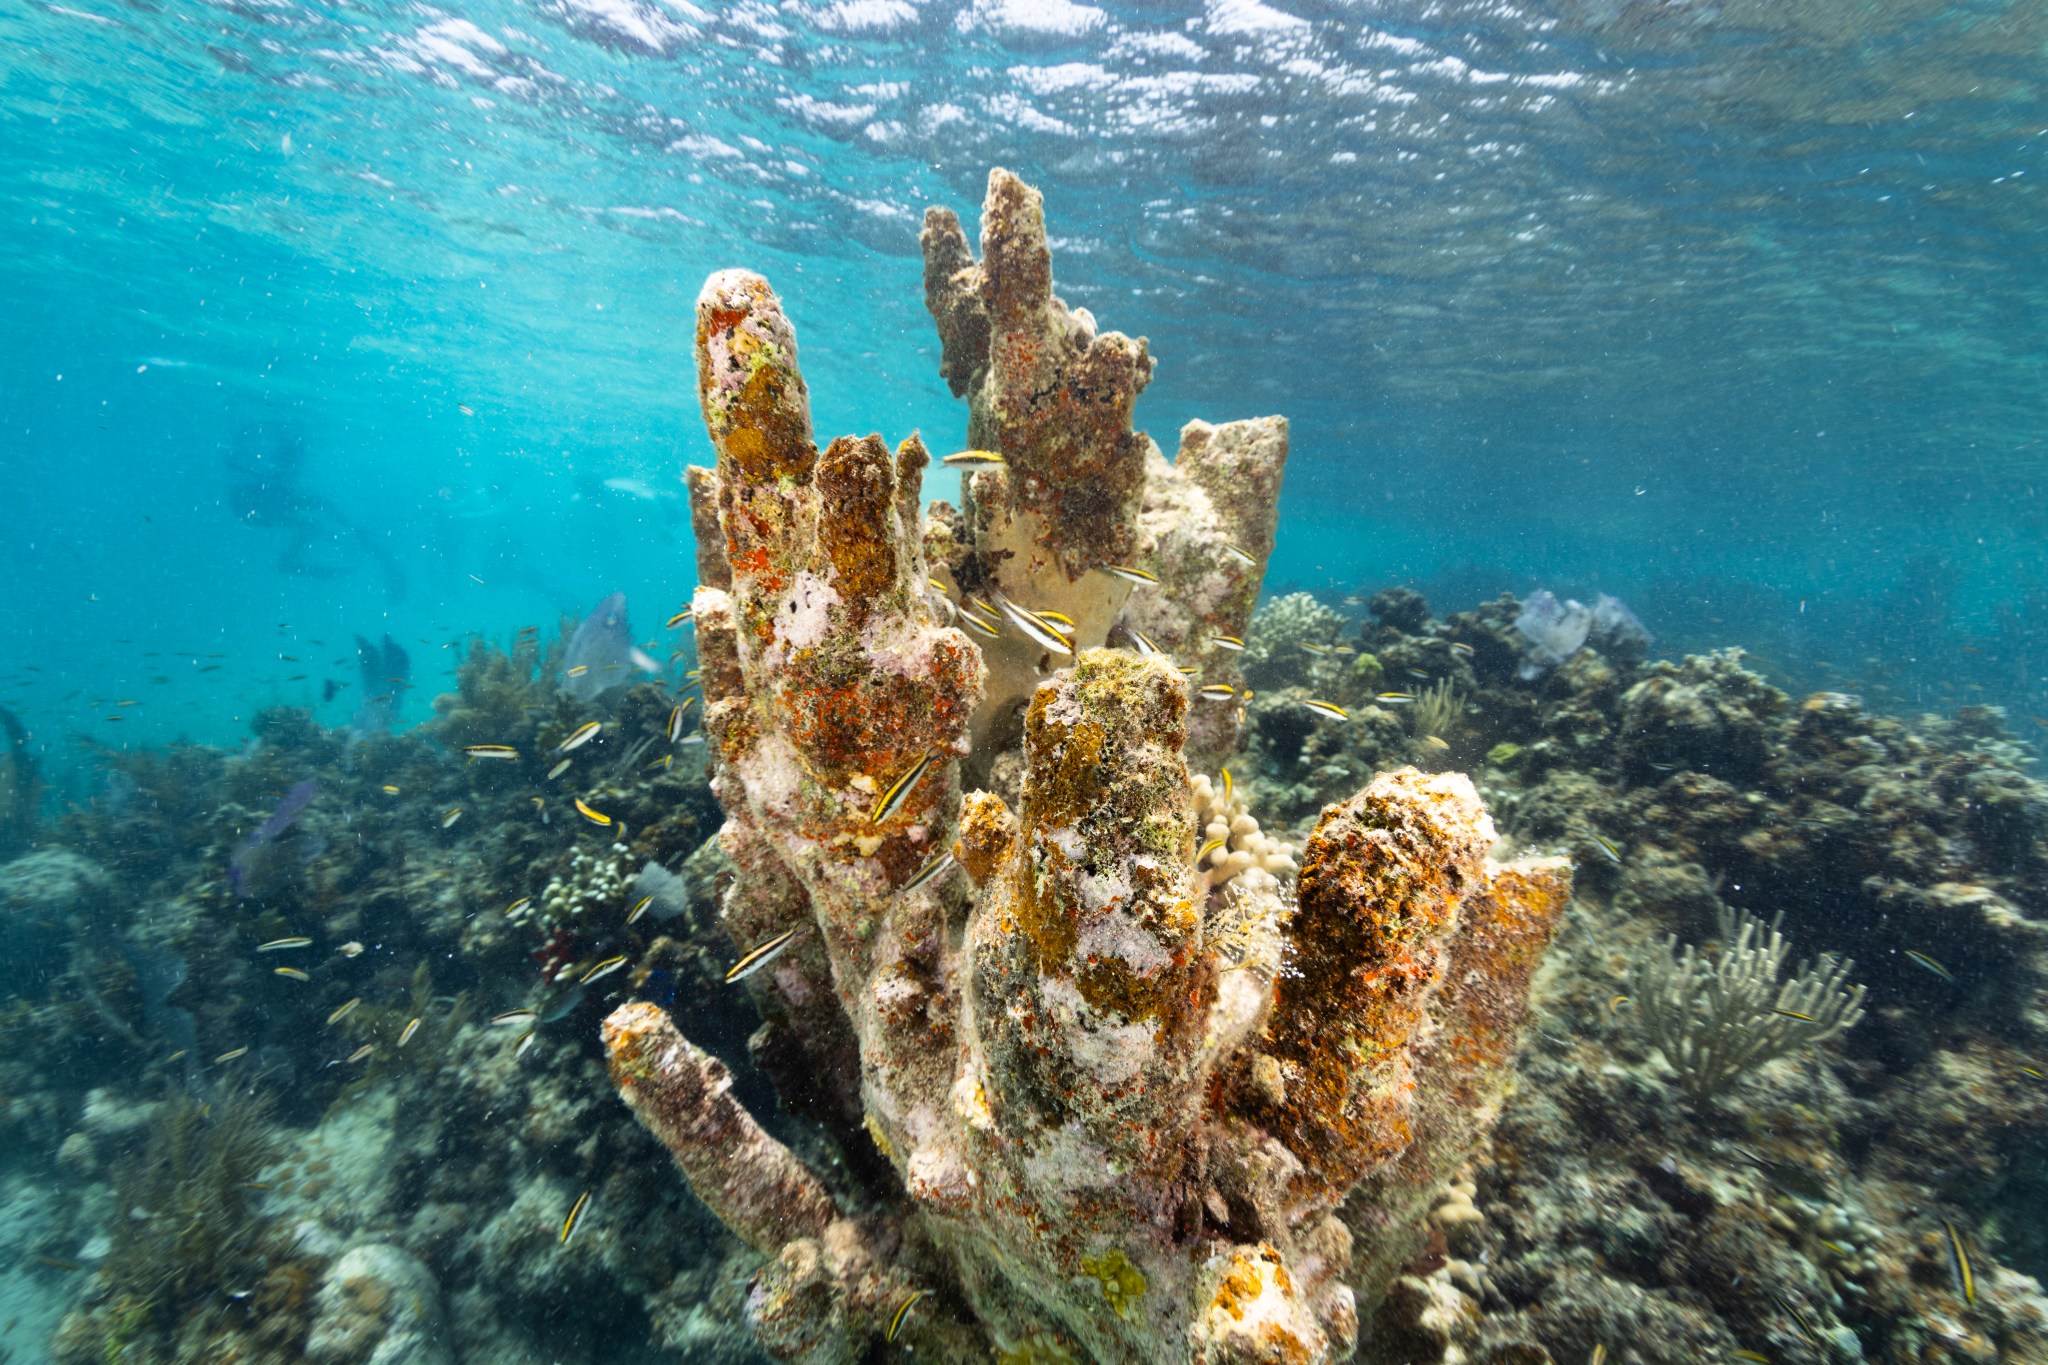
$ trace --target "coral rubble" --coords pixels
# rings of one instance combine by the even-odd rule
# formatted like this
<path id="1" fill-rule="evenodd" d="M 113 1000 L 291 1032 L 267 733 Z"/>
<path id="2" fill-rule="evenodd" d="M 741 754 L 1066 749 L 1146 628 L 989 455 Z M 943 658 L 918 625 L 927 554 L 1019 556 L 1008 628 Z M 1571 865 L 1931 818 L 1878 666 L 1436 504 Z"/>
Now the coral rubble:
<path id="1" fill-rule="evenodd" d="M 1352 1264 L 1393 1265 L 1484 1125 L 1452 1113 L 1504 1083 L 1531 970 L 1569 894 L 1564 862 L 1492 863 L 1493 826 L 1465 778 L 1402 770 L 1325 812 L 1303 848 L 1295 895 L 1291 849 L 1263 834 L 1237 797 L 1191 777 L 1183 755 L 1199 732 L 1205 754 L 1228 753 L 1237 727 L 1204 720 L 1241 685 L 1216 637 L 1243 633 L 1271 537 L 1285 426 L 1274 419 L 1184 432 L 1182 465 L 1169 468 L 1127 424 L 1149 352 L 1053 299 L 1039 196 L 1002 171 L 991 179 L 979 266 L 950 214 L 926 220 L 927 287 L 952 383 L 971 399 L 970 439 L 1002 460 L 970 476 L 965 513 L 921 512 L 922 443 L 844 437 L 816 447 L 792 328 L 765 279 L 733 270 L 711 276 L 698 300 L 698 387 L 718 466 L 689 478 L 700 527 L 716 526 L 723 555 L 701 559 L 694 609 L 732 880 L 722 912 L 770 1024 L 754 1049 L 786 1089 L 833 1074 L 849 1079 L 831 1126 L 887 1160 L 858 1190 L 834 1189 L 736 1102 L 728 1070 L 650 1005 L 621 1006 L 603 1027 L 614 1083 L 729 1229 L 770 1256 L 747 1301 L 756 1336 L 780 1359 L 850 1362 L 884 1336 L 942 1358 L 1309 1362 L 1347 1357 L 1359 1334 Z M 1339 1216 L 1347 1194 L 1408 1158 L 1408 1188 L 1373 1214 Z M 993 643 L 948 622 L 979 598 L 1026 608 Z M 984 778 L 1016 743 L 1011 792 L 963 791 L 962 759 Z M 928 585 L 927 553 L 938 555 L 962 601 L 943 603 Z M 1140 648 L 1100 648 L 1121 611 Z M 1170 607 L 1131 608 L 1134 582 Z M 967 876 L 926 875 L 952 857 Z"/>

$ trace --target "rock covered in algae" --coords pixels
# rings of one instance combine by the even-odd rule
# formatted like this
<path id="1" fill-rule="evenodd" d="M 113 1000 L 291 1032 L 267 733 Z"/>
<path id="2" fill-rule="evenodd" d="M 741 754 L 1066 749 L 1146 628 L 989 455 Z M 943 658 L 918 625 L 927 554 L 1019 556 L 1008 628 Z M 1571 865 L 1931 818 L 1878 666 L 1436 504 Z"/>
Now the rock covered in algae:
<path id="1" fill-rule="evenodd" d="M 970 438 L 1005 461 L 969 477 L 967 509 L 932 534 L 917 508 L 924 447 L 845 437 L 816 449 L 794 333 L 766 281 L 739 271 L 713 275 L 698 302 L 699 390 L 719 465 L 690 476 L 697 523 L 718 528 L 715 551 L 700 545 L 695 617 L 732 881 L 721 913 L 737 950 L 766 949 L 749 985 L 799 1064 L 780 1067 L 783 1084 L 855 1079 L 834 1131 L 890 1168 L 834 1193 L 737 1106 L 723 1068 L 646 1004 L 616 1010 L 604 1028 L 615 1083 L 712 1209 L 771 1259 L 747 1305 L 758 1339 L 783 1360 L 850 1361 L 885 1334 L 926 1356 L 1155 1362 L 1325 1361 L 1348 1356 L 1358 1337 L 1353 1232 L 1338 1208 L 1363 1177 L 1388 1170 L 1426 1133 L 1411 1178 L 1434 1194 L 1479 1129 L 1438 1112 L 1489 1092 L 1509 1061 L 1528 973 L 1568 892 L 1561 870 L 1505 871 L 1491 864 L 1492 824 L 1463 778 L 1394 773 L 1327 815 L 1304 853 L 1299 907 L 1276 875 L 1217 880 L 1197 864 L 1211 810 L 1187 772 L 1193 685 L 1165 652 L 1096 648 L 1131 595 L 1131 555 L 1148 545 L 1181 612 L 1152 622 L 1189 659 L 1207 659 L 1211 634 L 1242 634 L 1270 538 L 1286 431 L 1278 419 L 1188 430 L 1188 467 L 1150 481 L 1129 406 L 1150 370 L 1148 352 L 1056 300 L 1037 194 L 1002 172 L 992 176 L 979 265 L 949 214 L 927 219 L 927 290 L 946 345 L 945 374 L 972 404 Z M 929 545 L 957 592 L 1059 611 L 1073 622 L 1065 651 L 970 639 L 927 585 Z M 1016 798 L 962 790 L 957 760 L 1015 743 Z M 1430 1206 L 1426 1197 L 1364 1232 L 1374 1268 Z M 1465 953 L 1467 978 L 1500 969 L 1499 994 L 1446 992 L 1446 965 Z M 1512 904 L 1519 954 L 1460 925 L 1498 926 Z M 1431 1027 L 1456 1029 L 1462 1045 L 1429 1049 Z M 1418 1081 L 1423 1057 L 1458 1076 Z M 987 717 L 1017 706 L 1011 739 Z"/>

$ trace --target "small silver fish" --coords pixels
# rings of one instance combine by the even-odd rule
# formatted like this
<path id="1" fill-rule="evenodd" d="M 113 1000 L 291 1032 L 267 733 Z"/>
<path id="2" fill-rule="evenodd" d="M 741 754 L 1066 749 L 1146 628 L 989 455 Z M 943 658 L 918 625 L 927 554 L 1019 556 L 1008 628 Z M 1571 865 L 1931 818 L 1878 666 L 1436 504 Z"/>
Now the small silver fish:
<path id="1" fill-rule="evenodd" d="M 565 1246 L 569 1241 L 581 1215 L 592 1194 L 587 1189 L 576 1201 L 563 1224 L 559 1236 L 559 1244 Z"/>
<path id="2" fill-rule="evenodd" d="M 908 881 L 898 889 L 898 894 L 905 894 L 918 888 L 933 880 L 954 865 L 956 861 L 951 851 L 947 849 L 928 862 Z"/>
<path id="3" fill-rule="evenodd" d="M 1240 637 L 1219 634 L 1211 636 L 1210 641 L 1212 646 L 1231 652 L 1241 652 L 1246 648 L 1245 643 Z"/>
<path id="4" fill-rule="evenodd" d="M 1302 703 L 1306 708 L 1326 718 L 1341 721 L 1348 721 L 1350 717 L 1348 711 L 1332 702 L 1319 699 L 1305 699 Z"/>
<path id="5" fill-rule="evenodd" d="M 550 781 L 558 778 L 572 766 L 572 760 L 563 758 L 550 769 L 546 776 Z"/>
<path id="6" fill-rule="evenodd" d="M 441 820 L 441 827 L 445 829 L 450 828 L 462 818 L 463 808 L 456 806 L 445 812 Z"/>
<path id="7" fill-rule="evenodd" d="M 1249 567 L 1256 567 L 1258 561 L 1250 552 L 1233 543 L 1225 542 L 1220 547 L 1226 558 L 1233 559 Z"/>
<path id="8" fill-rule="evenodd" d="M 626 925 L 631 926 L 644 916 L 654 898 L 652 894 L 641 897 L 629 911 L 624 921 Z"/>
<path id="9" fill-rule="evenodd" d="M 1216 701 L 1226 701 L 1236 697 L 1236 690 L 1231 684 L 1216 683 L 1205 685 L 1197 690 L 1197 696 L 1203 700 Z"/>
<path id="10" fill-rule="evenodd" d="M 310 946 L 314 939 L 304 936 L 292 936 L 269 941 L 259 945 L 255 950 L 259 953 L 302 948 Z"/>
<path id="11" fill-rule="evenodd" d="M 353 1012 L 361 1003 L 360 996 L 349 1000 L 330 1013 L 326 1020 L 326 1025 L 331 1026 L 339 1022 Z"/>
<path id="12" fill-rule="evenodd" d="M 597 962 L 579 978 L 579 984 L 587 985 L 619 970 L 627 965 L 628 957 L 622 954 Z"/>
<path id="13" fill-rule="evenodd" d="M 801 930 L 791 928 L 764 941 L 745 954 L 730 968 L 725 977 L 726 984 L 734 984 L 759 971 L 784 952 L 797 937 Z"/>
<path id="14" fill-rule="evenodd" d="M 1007 619 L 1035 643 L 1052 653 L 1072 655 L 1074 643 L 1052 623 L 1004 598 L 998 604 Z"/>
<path id="15" fill-rule="evenodd" d="M 1156 585 L 1159 581 L 1156 575 L 1148 571 L 1130 566 L 1104 566 L 1104 572 L 1123 580 L 1140 585 Z"/>
<path id="16" fill-rule="evenodd" d="M 404 1026 L 397 1040 L 397 1047 L 401 1048 L 405 1047 L 418 1031 L 423 1022 L 421 1018 L 415 1017 Z"/>
<path id="17" fill-rule="evenodd" d="M 465 746 L 464 751 L 471 760 L 518 760 L 519 753 L 515 746 L 497 744 L 478 744 Z"/>
<path id="18" fill-rule="evenodd" d="M 603 721 L 591 721 L 585 723 L 574 731 L 555 748 L 555 752 L 565 754 L 574 750 L 589 742 L 602 730 Z"/>
<path id="19" fill-rule="evenodd" d="M 493 1017 L 489 1022 L 494 1027 L 509 1027 L 534 1024 L 538 1018 L 536 1010 L 523 1008 L 502 1013 Z"/>
<path id="20" fill-rule="evenodd" d="M 309 974 L 300 969 L 291 967 L 279 967 L 273 969 L 274 974 L 303 982 L 308 982 L 312 979 Z"/>

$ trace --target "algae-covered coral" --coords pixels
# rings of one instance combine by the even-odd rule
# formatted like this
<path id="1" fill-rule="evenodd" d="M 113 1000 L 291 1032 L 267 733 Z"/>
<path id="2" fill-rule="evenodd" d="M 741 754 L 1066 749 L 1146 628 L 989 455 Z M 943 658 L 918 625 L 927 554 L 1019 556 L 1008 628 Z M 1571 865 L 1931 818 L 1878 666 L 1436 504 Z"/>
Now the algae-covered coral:
<path id="1" fill-rule="evenodd" d="M 914 436 L 892 452 L 876 437 L 814 445 L 793 328 L 763 278 L 725 271 L 705 284 L 697 315 L 699 393 L 719 465 L 690 481 L 700 505 L 714 505 L 724 553 L 693 602 L 734 880 L 722 911 L 737 951 L 781 954 L 752 980 L 810 1068 L 860 1077 L 840 1124 L 865 1130 L 893 1175 L 840 1199 L 731 1100 L 722 1069 L 648 1005 L 623 1006 L 604 1025 L 615 1084 L 728 1226 L 772 1258 L 749 1293 L 749 1321 L 779 1358 L 850 1361 L 881 1337 L 944 1354 L 1057 1350 L 1097 1361 L 1339 1359 L 1358 1341 L 1353 1247 L 1414 1238 L 1422 1206 L 1384 1225 L 1337 1216 L 1349 1192 L 1418 1146 L 1467 1148 L 1477 1134 L 1431 1112 L 1506 1063 L 1535 950 L 1515 969 L 1475 981 L 1469 946 L 1506 921 L 1540 944 L 1567 899 L 1564 863 L 1492 864 L 1493 826 L 1463 778 L 1391 773 L 1323 816 L 1304 847 L 1295 897 L 1272 873 L 1291 864 L 1264 841 L 1244 853 L 1230 936 L 1208 934 L 1213 854 L 1183 753 L 1211 692 L 1230 708 L 1241 680 L 1201 664 L 1243 629 L 1272 529 L 1280 430 L 1245 436 L 1192 427 L 1185 469 L 1153 473 L 1176 486 L 1215 459 L 1218 469 L 1267 468 L 1266 480 L 1232 479 L 1138 537 L 1143 443 L 1125 424 L 1148 352 L 1057 303 L 1037 194 L 997 171 L 985 207 L 981 267 L 947 214 L 927 221 L 927 289 L 984 463 L 946 546 L 957 605 L 931 593 L 918 485 L 929 456 Z M 1496 992 L 1489 1050 L 1433 1053 L 1433 1070 L 1465 1080 L 1416 1084 L 1435 1009 Z M 1096 649 L 1137 582 L 1198 610 L 1127 626 L 1139 648 Z M 1022 726 L 1015 797 L 961 789 L 960 761 L 987 777 Z M 994 598 L 992 648 L 950 622 Z M 927 881 L 924 869 L 950 855 L 972 883 Z M 928 1294 L 934 1303 L 905 1325 L 901 1306 Z M 1234 799 L 1217 837 L 1228 863 Z M 1208 734 L 1227 751 L 1235 724 Z"/>
<path id="2" fill-rule="evenodd" d="M 1734 651 L 1657 662 L 1618 603 L 1558 636 L 1511 597 L 1438 618 L 1413 590 L 1279 596 L 1257 613 L 1289 434 L 1280 417 L 1186 425 L 1172 463 L 1133 424 L 1153 353 L 1054 296 L 1043 203 L 1018 179 L 994 175 L 977 252 L 949 212 L 926 220 L 926 287 L 946 378 L 970 408 L 963 505 L 922 505 L 923 441 L 815 440 L 795 331 L 765 278 L 721 271 L 700 297 L 697 379 L 717 468 L 689 470 L 696 589 L 669 645 L 629 640 L 615 595 L 557 642 L 449 640 L 453 677 L 426 725 L 392 734 L 332 730 L 288 706 L 258 712 L 245 747 L 102 751 L 106 789 L 49 822 L 7 814 L 16 854 L 0 866 L 0 1177 L 23 1209 L 0 1236 L 71 1311 L 54 1345 L 62 1360 L 834 1360 L 1470 1362 L 2048 1358 L 2044 1054 L 2048 798 L 1995 711 L 1894 720 L 1841 693 L 1788 697 Z M 582 688 L 574 633 L 596 623 L 614 669 Z M 58 1181 L 81 1197 L 50 1208 L 19 1192 Z M 1786 942 L 1824 965 L 1787 974 Z"/>

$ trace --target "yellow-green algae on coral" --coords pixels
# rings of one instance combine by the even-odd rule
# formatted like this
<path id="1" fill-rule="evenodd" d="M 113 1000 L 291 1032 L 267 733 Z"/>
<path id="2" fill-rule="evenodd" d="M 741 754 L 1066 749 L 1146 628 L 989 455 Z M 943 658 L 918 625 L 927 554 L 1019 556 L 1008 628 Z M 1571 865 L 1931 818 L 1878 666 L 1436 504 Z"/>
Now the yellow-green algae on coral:
<path id="1" fill-rule="evenodd" d="M 1119 1317 L 1128 1318 L 1130 1309 L 1144 1294 L 1148 1282 L 1143 1274 L 1125 1255 L 1121 1249 L 1113 1248 L 1099 1256 L 1083 1257 L 1082 1269 L 1097 1281 L 1106 1300 Z"/>

